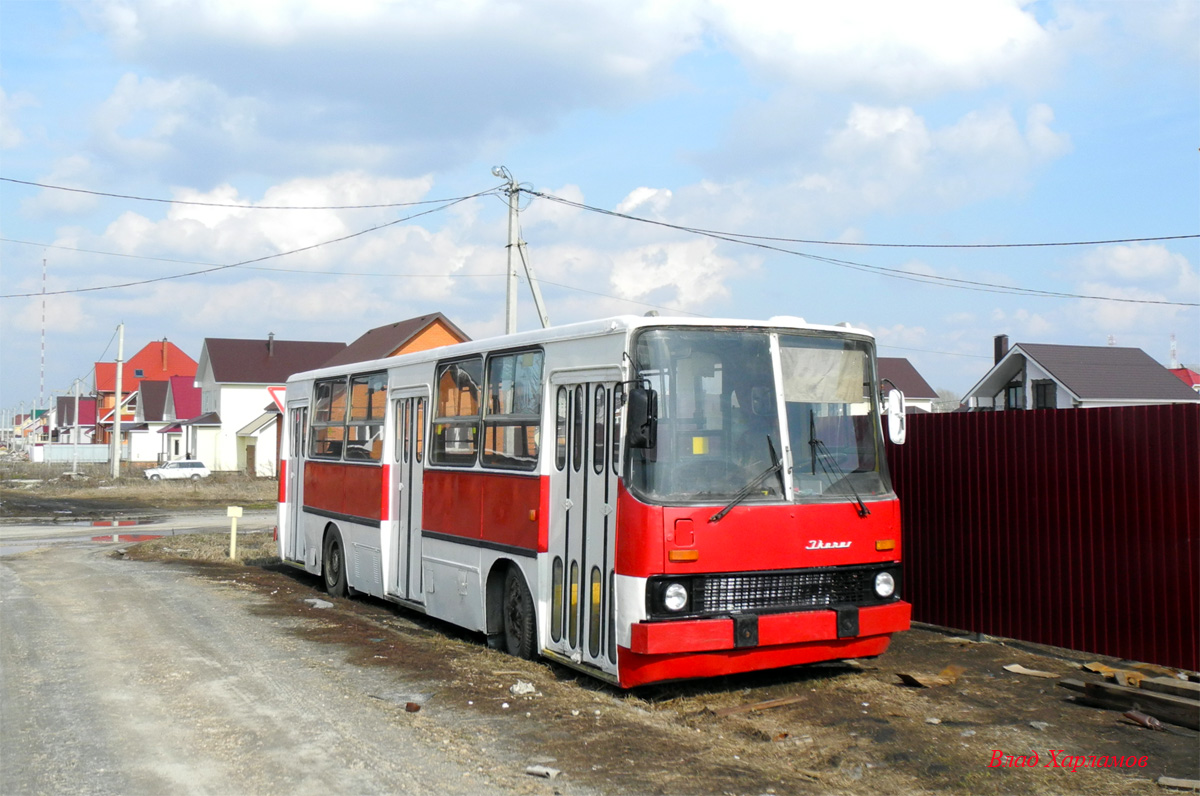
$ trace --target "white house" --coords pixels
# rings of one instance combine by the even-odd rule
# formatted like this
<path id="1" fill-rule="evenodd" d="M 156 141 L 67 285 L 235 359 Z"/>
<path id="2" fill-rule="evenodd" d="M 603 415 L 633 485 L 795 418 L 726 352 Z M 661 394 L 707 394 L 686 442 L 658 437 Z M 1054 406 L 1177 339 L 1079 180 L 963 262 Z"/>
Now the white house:
<path id="1" fill-rule="evenodd" d="M 320 367 L 333 356 L 346 348 L 344 343 L 275 340 L 273 333 L 265 340 L 209 338 L 204 341 L 198 365 L 195 384 L 201 391 L 201 415 L 189 421 L 188 453 L 215 471 L 239 471 L 269 477 L 277 473 L 278 451 L 278 423 L 269 408 L 275 404 L 268 387 L 282 387 L 288 378 L 295 373 Z"/>
<path id="2" fill-rule="evenodd" d="M 1084 408 L 1200 402 L 1200 397 L 1166 368 L 1140 349 L 1105 346 L 1078 346 L 1020 343 L 1009 348 L 1006 335 L 996 337 L 994 366 L 967 394 L 965 399 L 971 411 L 993 411 Z"/>

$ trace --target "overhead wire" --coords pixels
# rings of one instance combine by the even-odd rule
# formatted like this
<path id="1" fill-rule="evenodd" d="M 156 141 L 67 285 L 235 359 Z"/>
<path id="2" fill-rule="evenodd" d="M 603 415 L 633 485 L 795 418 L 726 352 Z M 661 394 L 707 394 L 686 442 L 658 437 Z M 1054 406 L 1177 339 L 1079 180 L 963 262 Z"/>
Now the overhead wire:
<path id="1" fill-rule="evenodd" d="M 763 238 L 732 233 L 724 233 L 671 223 L 598 208 L 543 192 L 531 191 L 533 195 L 574 208 L 720 240 L 791 255 L 853 270 L 857 270 L 897 279 L 973 291 L 1058 298 L 1068 298 L 1138 304 L 1175 306 L 1200 306 L 1200 303 L 1101 296 L 1042 290 L 934 275 L 918 274 L 908 271 L 818 255 L 765 243 Z M 1091 244 L 1119 242 L 1195 238 L 1200 234 L 1167 238 L 1128 239 L 1097 242 Z M 1025 246 L 1066 245 L 1089 245 L 1082 242 L 1049 244 L 1021 244 Z M 829 242 L 813 241 L 813 243 L 833 243 Z M 792 239 L 775 239 L 783 242 Z"/>
<path id="2" fill-rule="evenodd" d="M 518 186 L 519 192 L 581 210 L 790 255 L 849 269 L 906 281 L 981 292 L 1152 305 L 1194 307 L 1198 303 L 1091 295 L 1029 288 L 926 274 L 819 255 L 774 245 L 784 242 L 818 245 L 849 245 L 900 248 L 957 248 L 968 249 L 1098 245 L 1139 242 L 1191 239 L 1200 235 L 1187 235 L 1081 241 L 997 244 L 922 244 L 866 243 L 814 240 L 718 231 L 661 221 L 591 206 L 551 194 Z M 319 210 L 356 209 L 407 206 L 436 203 L 439 207 L 318 244 L 231 264 L 214 266 L 203 270 L 118 284 L 60 291 L 0 295 L 0 298 L 30 297 L 37 295 L 54 295 L 121 288 L 203 274 L 231 268 L 254 268 L 252 264 L 309 250 L 350 239 L 425 215 L 483 195 L 497 195 L 507 184 L 455 199 L 373 205 L 310 207 L 288 206 L 233 205 L 140 197 L 50 185 L 0 177 L 0 181 L 103 196 L 161 203 L 258 209 Z M 557 286 L 662 309 L 672 309 L 548 281 Z M 159 258 L 145 258 L 192 264 L 205 264 Z M 5 239 L 15 243 L 30 242 Z M 261 268 L 261 270 L 289 270 Z"/>
<path id="3" fill-rule="evenodd" d="M 328 205 L 324 206 L 266 205 L 209 202 L 188 200 L 156 198 L 99 191 L 47 184 L 0 176 L 0 181 L 52 190 L 77 193 L 107 198 L 112 198 L 151 203 L 249 210 L 301 210 L 305 211 L 324 210 L 349 210 L 382 209 L 419 206 L 433 204 L 453 203 L 495 191 L 496 188 L 463 197 L 390 203 L 351 205 Z"/>
<path id="4" fill-rule="evenodd" d="M 217 272 L 230 269 L 246 267 L 256 263 L 304 252 L 352 239 L 448 208 L 494 190 L 489 189 L 472 195 L 449 201 L 445 205 L 416 213 L 346 235 L 290 250 L 271 254 L 234 263 L 215 266 L 194 271 L 122 283 L 55 291 L 41 291 L 28 293 L 2 294 L 0 298 L 12 298 L 83 293 L 131 287 Z"/>

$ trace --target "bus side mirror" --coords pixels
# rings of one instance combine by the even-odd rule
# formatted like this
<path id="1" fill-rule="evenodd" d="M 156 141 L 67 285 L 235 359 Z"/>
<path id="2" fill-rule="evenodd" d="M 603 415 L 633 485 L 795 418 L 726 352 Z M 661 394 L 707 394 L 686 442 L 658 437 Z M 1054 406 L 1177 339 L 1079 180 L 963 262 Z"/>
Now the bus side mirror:
<path id="1" fill-rule="evenodd" d="M 627 430 L 626 441 L 629 448 L 651 449 L 656 447 L 657 439 L 657 395 L 654 390 L 641 386 L 631 389 L 628 393 L 626 403 L 626 420 Z"/>
<path id="2" fill-rule="evenodd" d="M 889 438 L 896 445 L 904 444 L 906 436 L 906 421 L 904 396 L 899 390 L 893 389 L 887 395 L 886 409 Z"/>

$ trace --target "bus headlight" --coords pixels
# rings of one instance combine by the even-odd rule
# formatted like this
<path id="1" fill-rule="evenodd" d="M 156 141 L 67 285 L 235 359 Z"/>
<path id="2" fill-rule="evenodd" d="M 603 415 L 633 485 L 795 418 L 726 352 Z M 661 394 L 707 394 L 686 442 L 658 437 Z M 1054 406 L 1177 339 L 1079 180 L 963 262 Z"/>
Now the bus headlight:
<path id="1" fill-rule="evenodd" d="M 894 577 L 890 572 L 882 571 L 877 574 L 875 578 L 874 587 L 876 592 L 879 597 L 884 598 L 891 597 L 895 592 L 896 585 Z"/>
<path id="2" fill-rule="evenodd" d="M 682 583 L 676 582 L 672 582 L 667 585 L 663 591 L 662 595 L 664 607 L 669 611 L 674 612 L 678 612 L 684 609 L 688 603 L 688 592 L 686 588 Z"/>

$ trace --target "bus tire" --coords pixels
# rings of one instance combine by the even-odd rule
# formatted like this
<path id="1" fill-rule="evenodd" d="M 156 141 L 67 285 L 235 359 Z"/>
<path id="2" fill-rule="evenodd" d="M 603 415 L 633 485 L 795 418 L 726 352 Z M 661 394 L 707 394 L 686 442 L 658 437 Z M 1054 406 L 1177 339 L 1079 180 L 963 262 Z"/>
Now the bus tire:
<path id="1" fill-rule="evenodd" d="M 334 597 L 344 598 L 348 596 L 346 568 L 344 550 L 340 533 L 335 529 L 331 529 L 326 536 L 323 555 L 322 570 L 323 579 L 327 593 Z"/>
<path id="2" fill-rule="evenodd" d="M 519 658 L 530 660 L 535 657 L 536 637 L 535 607 L 531 595 L 517 566 L 510 566 L 505 578 L 503 598 L 503 616 L 504 648 L 509 654 Z"/>

